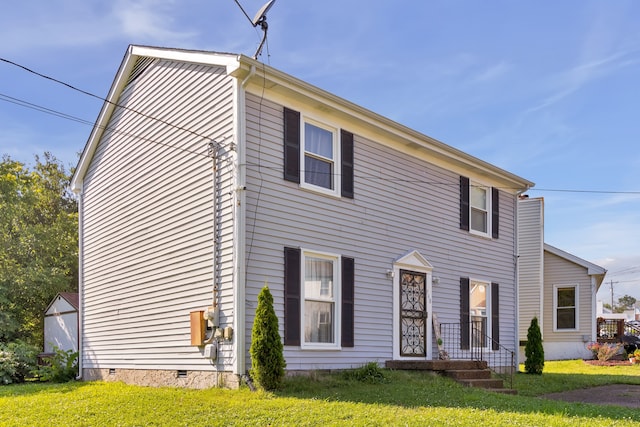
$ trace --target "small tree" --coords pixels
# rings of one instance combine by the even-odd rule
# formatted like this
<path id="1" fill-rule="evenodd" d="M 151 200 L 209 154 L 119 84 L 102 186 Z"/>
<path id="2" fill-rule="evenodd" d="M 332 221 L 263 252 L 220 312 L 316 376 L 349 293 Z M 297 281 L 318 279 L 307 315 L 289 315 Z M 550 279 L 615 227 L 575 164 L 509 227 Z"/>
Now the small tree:
<path id="1" fill-rule="evenodd" d="M 261 388 L 265 390 L 273 390 L 279 387 L 284 376 L 284 369 L 286 365 L 283 353 L 283 346 L 279 332 L 278 320 L 273 307 L 273 298 L 269 290 L 268 286 L 265 285 L 258 296 L 258 304 L 252 329 L 252 340 L 250 348 L 250 352 L 252 363 L 252 367 L 250 373 L 252 378 L 257 384 Z"/>
<path id="2" fill-rule="evenodd" d="M 525 369 L 526 373 L 531 374 L 541 375 L 544 367 L 544 352 L 541 333 L 538 323 L 537 317 L 534 317 L 531 322 L 527 335 L 527 343 L 525 347 L 525 354 L 526 358 L 525 363 Z"/>

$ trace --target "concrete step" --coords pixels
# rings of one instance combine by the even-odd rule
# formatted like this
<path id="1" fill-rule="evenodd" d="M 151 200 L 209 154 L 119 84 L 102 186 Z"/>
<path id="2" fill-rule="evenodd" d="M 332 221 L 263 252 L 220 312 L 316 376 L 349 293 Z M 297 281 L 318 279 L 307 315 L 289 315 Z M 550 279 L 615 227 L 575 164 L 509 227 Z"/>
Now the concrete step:
<path id="1" fill-rule="evenodd" d="M 492 379 L 492 374 L 489 369 L 481 369 L 483 370 L 475 369 L 471 370 L 448 370 L 444 372 L 447 376 L 457 380 L 476 379 Z"/>
<path id="2" fill-rule="evenodd" d="M 503 389 L 504 385 L 503 381 L 499 379 L 461 379 L 456 381 L 460 382 L 459 383 L 468 387 L 474 387 L 488 389 Z"/>
<path id="3" fill-rule="evenodd" d="M 514 389 L 498 388 L 497 389 L 487 388 L 486 391 L 494 392 L 496 393 L 503 394 L 516 395 L 518 394 L 517 390 Z"/>
<path id="4" fill-rule="evenodd" d="M 421 360 L 417 361 L 407 360 L 389 360 L 385 362 L 385 367 L 390 369 L 407 370 L 425 370 L 438 371 L 461 370 L 488 369 L 487 361 L 455 360 Z"/>

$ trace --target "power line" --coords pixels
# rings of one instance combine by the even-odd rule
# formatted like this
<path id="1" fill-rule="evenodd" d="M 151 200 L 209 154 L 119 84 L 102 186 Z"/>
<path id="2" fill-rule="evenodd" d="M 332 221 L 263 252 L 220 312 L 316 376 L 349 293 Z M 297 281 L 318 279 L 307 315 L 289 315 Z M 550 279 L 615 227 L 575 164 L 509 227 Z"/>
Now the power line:
<path id="1" fill-rule="evenodd" d="M 49 80 L 86 95 L 100 100 L 116 107 L 121 108 L 139 115 L 148 119 L 153 120 L 182 131 L 187 132 L 193 135 L 211 142 L 218 143 L 208 136 L 203 135 L 199 133 L 181 126 L 174 124 L 162 119 L 155 117 L 134 109 L 111 101 L 107 99 L 82 89 L 80 89 L 70 84 L 60 80 L 33 70 L 25 66 L 4 58 L 0 57 L 0 61 L 10 64 L 42 78 Z"/>
<path id="2" fill-rule="evenodd" d="M 101 129 L 112 133 L 126 136 L 145 141 L 190 153 L 207 158 L 209 158 L 208 154 L 195 151 L 176 146 L 138 135 L 110 127 L 94 124 L 93 122 L 36 104 L 1 93 L 0 94 L 0 100 L 48 114 L 61 118 Z"/>
<path id="3" fill-rule="evenodd" d="M 211 142 L 215 142 L 220 145 L 225 146 L 226 144 L 215 141 L 210 137 L 184 127 L 150 115 L 126 106 L 116 103 L 70 84 L 55 78 L 36 71 L 10 60 L 0 57 L 0 61 L 7 63 L 37 76 L 59 84 L 78 92 L 134 113 L 146 118 L 188 133 Z M 85 124 L 93 125 L 92 122 L 22 100 L 5 95 L 0 94 L 2 100 L 9 102 L 69 120 Z M 590 194 L 617 194 L 640 195 L 640 191 L 598 190 L 564 189 L 559 189 L 537 188 L 533 187 L 527 191 L 542 192 L 585 193 Z M 389 182 L 412 183 L 434 185 L 453 186 L 457 187 L 459 183 L 441 183 L 412 179 L 390 178 L 377 177 L 372 175 L 361 175 L 358 177 L 370 180 L 383 180 Z M 185 151 L 190 151 L 164 143 L 135 135 L 127 134 L 127 135 L 161 144 Z M 281 167 L 275 168 L 257 164 L 247 163 L 248 166 L 258 166 L 267 169 L 274 169 L 281 170 Z M 123 132 L 105 127 L 101 128 L 119 133 Z M 497 187 L 506 190 L 513 190 L 516 188 L 504 187 Z M 194 154 L 202 155 L 201 153 L 193 152 Z"/>
<path id="4" fill-rule="evenodd" d="M 588 190 L 566 189 L 551 189 L 537 188 L 533 187 L 528 191 L 535 191 L 558 192 L 581 193 L 605 194 L 629 194 L 640 195 L 640 191 L 622 191 L 600 190 Z"/>

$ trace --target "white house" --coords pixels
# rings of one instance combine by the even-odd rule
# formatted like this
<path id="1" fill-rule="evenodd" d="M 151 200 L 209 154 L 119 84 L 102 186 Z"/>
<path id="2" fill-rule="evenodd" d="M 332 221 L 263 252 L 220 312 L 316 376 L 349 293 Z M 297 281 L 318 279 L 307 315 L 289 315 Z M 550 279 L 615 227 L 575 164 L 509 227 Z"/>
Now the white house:
<path id="1" fill-rule="evenodd" d="M 520 360 L 524 361 L 524 348 L 527 338 L 527 331 L 533 316 L 538 318 L 543 339 L 545 359 L 550 360 L 584 358 L 590 358 L 593 354 L 585 348 L 588 343 L 596 340 L 597 312 L 597 292 L 605 277 L 606 269 L 550 245 L 544 243 L 544 198 L 521 198 L 518 203 L 519 305 L 519 326 Z"/>
<path id="2" fill-rule="evenodd" d="M 516 215 L 518 195 L 530 188 L 533 183 L 243 55 L 137 46 L 129 47 L 80 160 L 71 184 L 80 201 L 81 372 L 85 379 L 104 378 L 144 384 L 175 384 L 195 387 L 234 386 L 250 366 L 249 345 L 258 292 L 266 284 L 270 287 L 283 341 L 287 370 L 344 369 L 375 360 L 426 360 L 439 357 L 432 329 L 433 312 L 453 332 L 444 338 L 444 345 L 468 354 L 472 346 L 517 350 L 516 285 Z M 484 334 L 478 341 L 470 335 L 475 328 Z"/>
<path id="3" fill-rule="evenodd" d="M 45 311 L 44 316 L 44 354 L 53 353 L 56 347 L 65 351 L 69 350 L 78 351 L 78 293 L 66 292 L 61 292 L 53 299 Z"/>

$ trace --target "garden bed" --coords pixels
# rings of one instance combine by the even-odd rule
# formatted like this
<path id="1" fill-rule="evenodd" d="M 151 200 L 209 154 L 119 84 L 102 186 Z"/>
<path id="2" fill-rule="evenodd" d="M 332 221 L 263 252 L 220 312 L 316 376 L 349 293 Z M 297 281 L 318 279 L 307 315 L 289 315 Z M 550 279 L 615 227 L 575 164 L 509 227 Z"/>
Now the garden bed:
<path id="1" fill-rule="evenodd" d="M 623 360 L 612 360 L 612 359 L 604 361 L 595 359 L 592 359 L 588 360 L 584 360 L 584 362 L 591 365 L 600 366 L 628 366 L 632 364 L 627 359 Z"/>

